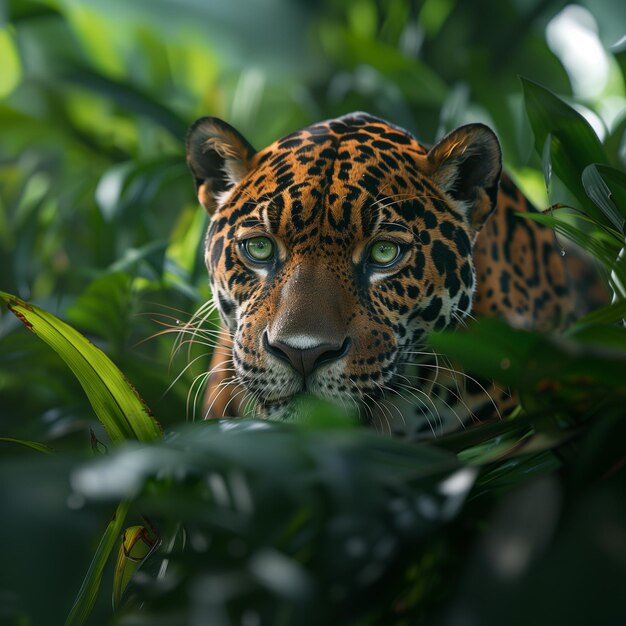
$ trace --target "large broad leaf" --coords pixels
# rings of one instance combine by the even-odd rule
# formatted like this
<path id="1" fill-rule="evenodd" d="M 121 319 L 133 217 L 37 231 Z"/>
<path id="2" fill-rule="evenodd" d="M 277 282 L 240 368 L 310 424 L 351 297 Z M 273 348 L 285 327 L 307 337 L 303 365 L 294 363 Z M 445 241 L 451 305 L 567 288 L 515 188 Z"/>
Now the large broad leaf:
<path id="1" fill-rule="evenodd" d="M 0 292 L 0 298 L 21 321 L 59 354 L 72 370 L 83 387 L 94 410 L 113 442 L 119 442 L 129 439 L 136 439 L 147 442 L 162 438 L 162 433 L 159 425 L 133 387 L 120 371 L 104 353 L 73 328 L 50 313 L 4 292 Z"/>
<path id="2" fill-rule="evenodd" d="M 230 623 L 245 623 L 240 614 L 253 606 L 261 624 L 278 624 L 287 609 L 292 617 L 287 623 L 310 624 L 341 624 L 337 611 L 353 609 L 366 589 L 385 582 L 409 547 L 412 555 L 428 553 L 433 534 L 458 515 L 479 471 L 465 467 L 450 453 L 427 446 L 416 446 L 337 422 L 334 428 L 247 420 L 225 420 L 186 426 L 173 431 L 166 441 L 150 446 L 128 445 L 79 469 L 73 476 L 73 488 L 88 499 L 112 501 L 121 496 L 133 500 L 150 519 L 158 519 L 163 547 L 141 566 L 141 575 L 133 578 L 128 608 L 145 603 L 145 623 L 163 622 L 187 623 L 192 612 L 203 625 L 216 623 L 208 614 L 212 606 L 237 615 Z M 179 526 L 181 518 L 185 522 L 186 548 L 170 548 L 170 530 Z M 208 579 L 218 592 L 212 596 L 205 584 Z M 124 480 L 113 478 L 123 468 Z M 199 599 L 203 607 L 192 608 Z M 343 594 L 331 594 L 340 587 Z"/>
<path id="3" fill-rule="evenodd" d="M 472 373 L 497 380 L 525 394 L 527 406 L 540 413 L 550 411 L 556 407 L 575 418 L 592 412 L 605 402 L 623 402 L 626 395 L 626 359 L 618 349 L 607 349 L 608 342 L 597 342 L 593 345 L 577 343 L 568 339 L 512 328 L 498 319 L 484 318 L 473 324 L 466 332 L 434 334 L 428 339 L 436 351 L 443 353 L 460 363 Z"/>
<path id="4" fill-rule="evenodd" d="M 535 147 L 539 155 L 549 156 L 552 169 L 574 195 L 588 214 L 603 223 L 609 223 L 604 215 L 588 197 L 583 186 L 581 177 L 584 169 L 591 163 L 606 163 L 606 157 L 600 141 L 595 133 L 584 117 L 548 90 L 533 82 L 522 78 L 526 109 L 535 137 Z"/>

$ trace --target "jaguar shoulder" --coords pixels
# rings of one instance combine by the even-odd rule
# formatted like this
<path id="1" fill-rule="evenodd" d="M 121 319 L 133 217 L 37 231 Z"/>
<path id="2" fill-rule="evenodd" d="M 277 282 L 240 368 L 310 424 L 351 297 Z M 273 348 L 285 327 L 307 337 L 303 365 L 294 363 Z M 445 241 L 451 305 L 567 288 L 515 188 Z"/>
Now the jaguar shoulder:
<path id="1" fill-rule="evenodd" d="M 187 140 L 187 162 L 195 181 L 199 201 L 211 215 L 205 250 L 213 297 L 222 325 L 211 365 L 205 406 L 207 418 L 242 414 L 246 405 L 258 414 L 285 419 L 293 417 L 292 398 L 307 392 L 356 409 L 364 420 L 382 429 L 412 437 L 447 432 L 465 423 L 504 414 L 515 402 L 507 392 L 490 383 L 483 384 L 455 371 L 424 346 L 429 332 L 457 326 L 475 314 L 497 316 L 525 328 L 560 328 L 583 311 L 567 265 L 582 279 L 587 266 L 574 255 L 561 256 L 552 231 L 518 214 L 535 210 L 501 169 L 501 149 L 495 134 L 481 123 L 462 126 L 428 149 L 403 129 L 365 113 L 357 112 L 309 126 L 282 138 L 258 152 L 233 128 L 217 118 L 202 118 L 191 127 Z"/>

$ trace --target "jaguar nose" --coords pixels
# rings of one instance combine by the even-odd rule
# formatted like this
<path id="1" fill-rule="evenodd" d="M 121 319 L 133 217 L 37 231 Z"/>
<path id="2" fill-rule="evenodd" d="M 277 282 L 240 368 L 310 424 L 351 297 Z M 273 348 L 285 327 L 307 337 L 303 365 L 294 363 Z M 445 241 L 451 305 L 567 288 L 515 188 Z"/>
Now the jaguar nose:
<path id="1" fill-rule="evenodd" d="M 348 353 L 352 344 L 350 337 L 346 337 L 341 343 L 329 342 L 314 343 L 310 338 L 301 338 L 295 337 L 290 340 L 275 340 L 270 342 L 267 332 L 263 333 L 263 345 L 266 351 L 276 357 L 290 364 L 292 368 L 305 378 L 309 376 L 320 366 L 340 359 Z"/>

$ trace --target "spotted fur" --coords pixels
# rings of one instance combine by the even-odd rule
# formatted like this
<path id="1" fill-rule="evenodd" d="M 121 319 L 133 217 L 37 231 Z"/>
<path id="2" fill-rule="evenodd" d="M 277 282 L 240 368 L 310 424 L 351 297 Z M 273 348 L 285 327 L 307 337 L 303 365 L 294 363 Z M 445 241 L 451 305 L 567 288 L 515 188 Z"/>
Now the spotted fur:
<path id="1" fill-rule="evenodd" d="M 461 127 L 428 149 L 406 131 L 363 112 L 318 123 L 286 136 L 258 152 L 231 126 L 215 118 L 202 118 L 191 128 L 187 142 L 189 167 L 195 179 L 199 200 L 211 215 L 205 249 L 214 300 L 223 324 L 213 359 L 206 407 L 209 417 L 242 412 L 242 397 L 251 399 L 256 413 L 286 418 L 294 397 L 305 392 L 357 408 L 364 419 L 382 428 L 412 436 L 451 430 L 473 419 L 482 419 L 505 411 L 512 403 L 502 391 L 456 373 L 451 366 L 423 347 L 429 332 L 454 327 L 475 314 L 497 315 L 520 327 L 560 327 L 576 313 L 565 264 L 550 231 L 516 213 L 535 210 L 506 176 L 501 180 L 501 152 L 494 132 L 479 123 Z M 256 237 L 268 237 L 275 252 L 270 262 L 258 262 L 246 255 L 247 242 Z M 400 254 L 388 267 L 371 262 L 371 246 L 380 240 L 393 242 Z"/>

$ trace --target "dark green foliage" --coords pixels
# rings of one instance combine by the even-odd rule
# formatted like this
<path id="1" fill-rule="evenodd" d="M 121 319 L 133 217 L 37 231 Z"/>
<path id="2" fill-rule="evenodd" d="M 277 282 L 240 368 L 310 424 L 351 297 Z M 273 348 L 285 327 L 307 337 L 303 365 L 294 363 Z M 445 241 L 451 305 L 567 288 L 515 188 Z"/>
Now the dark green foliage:
<path id="1" fill-rule="evenodd" d="M 0 289 L 39 306 L 34 310 L 6 295 L 18 314 L 39 316 L 33 335 L 4 306 L 0 311 L 0 540 L 0 624 L 239 624 L 243 626 L 292 624 L 542 626 L 626 623 L 623 588 L 626 578 L 625 441 L 626 359 L 625 150 L 626 52 L 612 46 L 623 34 L 626 8 L 608 0 L 586 1 L 611 71 L 603 91 L 583 91 L 548 45 L 546 29 L 566 3 L 474 0 L 226 1 L 0 1 Z M 212 348 L 176 334 L 210 296 L 201 250 L 206 217 L 197 204 L 182 152 L 186 127 L 199 115 L 216 115 L 235 125 L 258 148 L 303 124 L 359 109 L 390 119 L 430 143 L 462 122 L 483 121 L 493 126 L 502 142 L 507 170 L 540 207 L 554 206 L 536 218 L 578 243 L 597 259 L 615 296 L 613 305 L 590 314 L 560 336 L 514 330 L 494 320 L 480 320 L 464 332 L 434 336 L 431 344 L 472 375 L 492 377 L 519 390 L 523 403 L 510 419 L 481 425 L 425 444 L 398 442 L 364 430 L 329 406 L 312 404 L 310 424 L 280 425 L 255 421 L 183 424 L 194 417 L 195 379 L 205 371 Z M 110 608 L 116 535 L 131 524 L 141 525 L 158 544 L 133 577 L 116 616 Z M 112 375 L 114 361 L 165 429 L 164 440 L 123 378 Z M 588 121 L 593 111 L 610 124 L 601 141 Z M 87 378 L 73 351 L 85 354 L 93 371 Z M 65 320 L 104 351 L 97 351 L 54 316 Z M 134 436 L 158 443 L 123 443 Z"/>
<path id="2" fill-rule="evenodd" d="M 420 554 L 436 541 L 438 526 L 454 517 L 472 483 L 474 472 L 470 471 L 457 492 L 447 493 L 440 485 L 461 467 L 454 455 L 427 448 L 401 444 L 358 429 L 347 429 L 338 422 L 322 430 L 285 428 L 264 423 L 244 421 L 200 426 L 174 433 L 163 448 L 128 449 L 76 474 L 77 488 L 91 498 L 137 497 L 137 506 L 159 527 L 164 545 L 157 558 L 153 558 L 129 592 L 149 601 L 145 610 L 173 623 L 185 623 L 194 612 L 203 610 L 213 623 L 227 623 L 218 615 L 228 613 L 235 622 L 247 613 L 257 613 L 262 623 L 331 623 L 372 613 L 371 593 L 394 600 L 381 583 L 387 573 L 401 574 L 405 549 Z M 119 465 L 134 468 L 112 494 L 104 484 Z M 181 518 L 185 523 L 184 548 L 176 525 Z M 164 558 L 168 559 L 166 576 L 156 576 Z M 179 536 L 170 548 L 170 535 L 175 531 Z M 88 487 L 98 482 L 103 477 L 103 489 Z M 133 623 L 130 616 L 122 622 Z"/>

